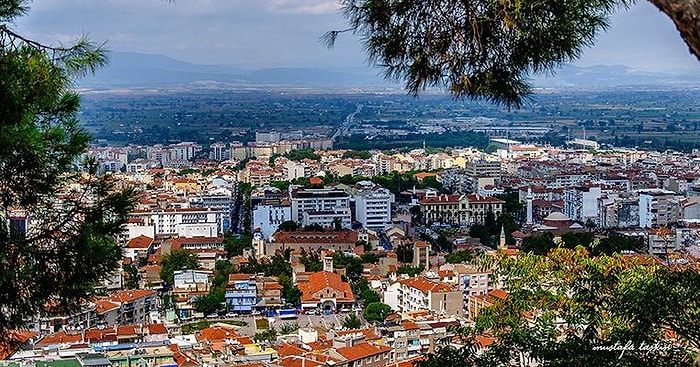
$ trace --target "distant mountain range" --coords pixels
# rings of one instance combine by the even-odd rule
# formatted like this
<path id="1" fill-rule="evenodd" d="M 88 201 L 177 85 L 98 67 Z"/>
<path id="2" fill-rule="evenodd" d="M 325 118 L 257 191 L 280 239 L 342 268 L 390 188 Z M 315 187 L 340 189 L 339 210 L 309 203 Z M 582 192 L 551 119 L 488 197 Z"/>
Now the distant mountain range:
<path id="1" fill-rule="evenodd" d="M 380 78 L 378 69 L 326 69 L 304 68 L 274 68 L 251 70 L 215 65 L 201 65 L 176 60 L 167 56 L 125 52 L 112 52 L 109 65 L 92 76 L 80 80 L 79 87 L 92 89 L 139 88 L 206 88 L 257 87 L 322 88 L 358 88 L 369 89 L 390 87 L 396 89 L 401 87 L 397 84 L 392 84 Z M 539 77 L 534 80 L 535 87 L 566 89 L 636 86 L 662 86 L 669 87 L 696 86 L 700 85 L 700 73 L 690 74 L 652 73 L 639 71 L 623 66 L 604 66 L 582 67 L 568 65 L 559 70 L 554 77 Z"/>

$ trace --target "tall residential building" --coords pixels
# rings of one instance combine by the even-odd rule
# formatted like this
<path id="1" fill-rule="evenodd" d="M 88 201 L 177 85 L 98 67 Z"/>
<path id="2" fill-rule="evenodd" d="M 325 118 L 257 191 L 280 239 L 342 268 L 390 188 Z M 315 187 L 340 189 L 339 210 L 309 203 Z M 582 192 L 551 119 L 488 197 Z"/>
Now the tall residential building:
<path id="1" fill-rule="evenodd" d="M 387 223 L 391 223 L 391 206 L 395 199 L 393 194 L 389 190 L 382 188 L 365 191 L 358 193 L 355 197 L 355 212 L 356 220 L 361 223 L 364 228 L 375 230 L 384 230 Z"/>
<path id="2" fill-rule="evenodd" d="M 230 158 L 230 150 L 227 145 L 228 144 L 218 142 L 210 145 L 210 150 L 209 155 L 210 159 L 217 161 L 222 161 L 226 160 Z"/>
<path id="3" fill-rule="evenodd" d="M 598 221 L 598 200 L 601 196 L 601 187 L 575 187 L 564 190 L 564 202 L 563 213 L 568 216 L 571 220 L 585 222 L 590 219 L 596 222 Z"/>
<path id="4" fill-rule="evenodd" d="M 231 310 L 235 312 L 251 312 L 257 303 L 257 282 L 254 274 L 230 274 L 226 290 L 225 297 L 226 301 L 229 305 Z"/>
<path id="5" fill-rule="evenodd" d="M 645 228 L 650 228 L 665 227 L 679 220 L 679 204 L 674 192 L 660 189 L 650 189 L 648 190 L 640 190 L 639 195 L 639 226 Z"/>
<path id="6" fill-rule="evenodd" d="M 252 211 L 252 220 L 251 225 L 253 230 L 257 230 L 262 234 L 264 238 L 269 239 L 278 228 L 280 224 L 286 221 L 292 220 L 291 213 L 291 207 L 288 205 L 280 204 L 278 205 L 257 205 Z"/>
<path id="7" fill-rule="evenodd" d="M 340 221 L 342 228 L 350 228 L 351 223 L 350 200 L 350 196 L 342 190 L 332 189 L 299 189 L 291 192 L 291 212 L 292 220 L 302 225 L 317 224 L 326 224 L 330 221 L 331 226 L 336 221 Z"/>
<path id="8" fill-rule="evenodd" d="M 422 241 L 417 241 L 413 246 L 413 266 L 422 268 L 426 270 L 426 271 L 430 269 L 430 262 L 429 260 L 431 248 L 430 243 Z"/>
<path id="9" fill-rule="evenodd" d="M 466 174 L 471 176 L 480 177 L 498 177 L 502 174 L 501 165 L 500 161 L 475 160 L 467 162 L 466 167 Z"/>

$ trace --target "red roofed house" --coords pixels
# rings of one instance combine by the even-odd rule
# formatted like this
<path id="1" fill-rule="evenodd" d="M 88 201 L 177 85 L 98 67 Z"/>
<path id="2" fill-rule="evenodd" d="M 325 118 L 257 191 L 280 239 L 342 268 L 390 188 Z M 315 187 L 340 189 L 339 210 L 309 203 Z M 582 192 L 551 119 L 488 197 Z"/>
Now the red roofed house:
<path id="1" fill-rule="evenodd" d="M 265 243 L 265 254 L 273 254 L 278 250 L 283 251 L 287 249 L 294 251 L 299 251 L 303 248 L 307 253 L 316 252 L 322 249 L 332 250 L 342 252 L 353 252 L 358 238 L 358 232 L 349 230 L 343 230 L 339 231 L 329 231 L 323 232 L 309 231 L 277 232 L 273 235 L 275 241 L 270 243 Z"/>
<path id="2" fill-rule="evenodd" d="M 432 281 L 423 277 L 414 277 L 399 280 L 391 286 L 397 293 L 396 303 L 389 305 L 396 310 L 402 312 L 406 312 L 422 310 L 450 315 L 461 316 L 463 313 L 463 296 L 461 291 L 454 289 L 449 285 L 445 283 Z"/>
<path id="3" fill-rule="evenodd" d="M 361 342 L 350 346 L 334 348 L 328 350 L 328 355 L 333 358 L 339 360 L 333 365 L 337 367 L 384 367 L 390 363 L 391 347 L 381 345 L 377 345 L 366 342 Z"/>
<path id="4" fill-rule="evenodd" d="M 147 258 L 149 254 L 153 252 L 154 247 L 154 243 L 153 238 L 144 235 L 140 235 L 140 236 L 130 239 L 127 243 L 124 250 L 124 257 L 127 257 L 134 261 L 138 258 Z"/>
<path id="5" fill-rule="evenodd" d="M 355 301 L 353 293 L 349 283 L 343 281 L 339 275 L 328 271 L 321 271 L 309 275 L 308 280 L 304 281 L 299 281 L 297 285 L 302 293 L 301 300 L 302 308 L 320 308 L 327 311 L 335 310 L 341 308 L 351 308 Z"/>
<path id="6" fill-rule="evenodd" d="M 471 296 L 471 294 L 468 298 L 468 305 L 467 309 L 468 317 L 473 320 L 480 312 L 484 307 L 488 307 L 494 304 L 498 300 L 504 300 L 508 297 L 508 293 L 500 289 L 495 289 L 490 291 L 485 295 Z"/>

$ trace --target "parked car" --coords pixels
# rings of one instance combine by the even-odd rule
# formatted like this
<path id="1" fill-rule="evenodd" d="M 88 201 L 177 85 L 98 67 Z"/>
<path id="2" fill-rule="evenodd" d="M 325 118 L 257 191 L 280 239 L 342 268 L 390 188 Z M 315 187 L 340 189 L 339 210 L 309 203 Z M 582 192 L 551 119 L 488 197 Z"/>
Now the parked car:
<path id="1" fill-rule="evenodd" d="M 206 316 L 209 319 L 215 319 L 219 318 L 219 315 L 215 313 L 211 314 L 210 314 Z"/>
<path id="2" fill-rule="evenodd" d="M 234 312 L 230 312 L 226 314 L 226 317 L 229 318 L 238 317 L 239 315 L 239 314 Z"/>

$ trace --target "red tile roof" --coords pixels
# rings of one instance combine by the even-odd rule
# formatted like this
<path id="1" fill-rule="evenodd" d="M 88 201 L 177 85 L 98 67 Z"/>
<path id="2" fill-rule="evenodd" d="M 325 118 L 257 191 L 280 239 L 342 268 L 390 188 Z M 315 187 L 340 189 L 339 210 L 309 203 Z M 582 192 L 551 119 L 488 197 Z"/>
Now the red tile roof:
<path id="1" fill-rule="evenodd" d="M 375 345 L 365 342 L 355 344 L 355 345 L 351 347 L 345 347 L 337 348 L 336 352 L 344 357 L 348 361 L 356 361 L 368 357 L 383 353 L 388 353 L 393 348 L 385 346 Z"/>
<path id="2" fill-rule="evenodd" d="M 314 294 L 324 289 L 329 288 L 333 289 L 341 295 L 336 299 L 351 301 L 355 299 L 349 283 L 342 281 L 340 275 L 326 271 L 322 271 L 309 274 L 308 281 L 299 283 L 298 287 L 302 292 L 302 301 L 309 301 L 318 300 L 318 298 L 314 297 Z"/>
<path id="3" fill-rule="evenodd" d="M 423 277 L 410 277 L 412 278 L 402 279 L 398 281 L 398 282 L 412 288 L 417 289 L 426 295 L 429 291 L 432 292 L 447 292 L 451 291 L 451 287 L 447 284 L 440 282 L 435 282 L 427 279 Z"/>
<path id="4" fill-rule="evenodd" d="M 311 231 L 279 232 L 274 233 L 275 242 L 280 243 L 326 243 L 330 244 L 347 243 L 351 243 L 353 244 L 357 242 L 358 235 L 356 231 L 346 230 L 340 231 L 319 232 Z"/>
<path id="5" fill-rule="evenodd" d="M 0 360 L 3 360 L 15 352 L 20 345 L 25 343 L 39 334 L 31 331 L 21 330 L 9 330 L 3 337 L 0 341 Z"/>
<path id="6" fill-rule="evenodd" d="M 234 339 L 238 336 L 233 329 L 226 328 L 218 326 L 213 326 L 204 329 L 196 333 L 195 336 L 198 341 L 210 341 L 208 342 L 220 341 L 228 339 Z"/>
<path id="7" fill-rule="evenodd" d="M 140 235 L 140 236 L 133 238 L 127 242 L 126 247 L 127 248 L 131 248 L 146 249 L 152 246 L 153 242 L 153 239 L 144 235 Z"/>

